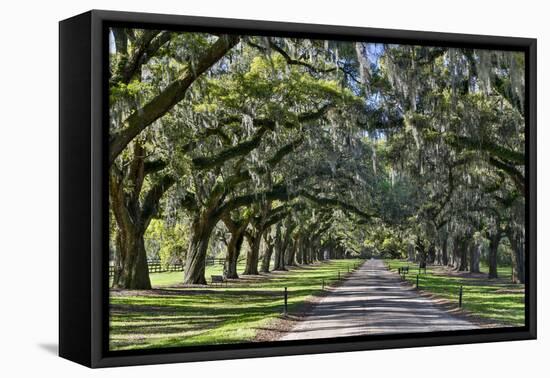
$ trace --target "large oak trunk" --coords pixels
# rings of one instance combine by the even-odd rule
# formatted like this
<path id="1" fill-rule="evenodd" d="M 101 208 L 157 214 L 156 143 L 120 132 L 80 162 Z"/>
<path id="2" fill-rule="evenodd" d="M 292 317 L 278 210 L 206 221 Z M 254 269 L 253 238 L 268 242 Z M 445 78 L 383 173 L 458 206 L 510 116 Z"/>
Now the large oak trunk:
<path id="1" fill-rule="evenodd" d="M 245 270 L 243 274 L 248 275 L 258 275 L 259 273 L 258 271 L 259 255 L 261 240 L 261 233 L 253 231 L 248 237 L 249 245 L 249 249 L 247 255 L 246 265 Z"/>
<path id="2" fill-rule="evenodd" d="M 211 233 L 215 223 L 209 216 L 208 214 L 204 214 L 193 222 L 192 235 L 186 259 L 184 277 L 184 284 L 206 284 L 205 269 L 206 257 Z"/>
<path id="3" fill-rule="evenodd" d="M 435 262 L 436 256 L 436 249 L 434 244 L 432 243 L 431 243 L 428 248 L 427 253 L 426 262 L 430 264 L 432 264 Z"/>
<path id="4" fill-rule="evenodd" d="M 316 249 L 316 257 L 317 261 L 323 261 L 325 258 L 324 254 L 324 250 L 319 244 Z"/>
<path id="5" fill-rule="evenodd" d="M 469 251 L 469 268 L 470 272 L 475 273 L 479 273 L 480 271 L 479 265 L 480 263 L 481 248 L 482 248 L 481 244 L 473 242 L 470 246 Z"/>
<path id="6" fill-rule="evenodd" d="M 512 249 L 512 283 L 525 283 L 525 264 L 524 249 L 523 236 L 521 232 L 517 230 L 510 227 L 507 231 L 507 236 L 510 242 Z"/>
<path id="7" fill-rule="evenodd" d="M 443 266 L 447 266 L 449 264 L 448 251 L 448 238 L 446 237 L 444 237 L 442 241 L 441 250 L 441 263 Z"/>
<path id="8" fill-rule="evenodd" d="M 425 245 L 423 241 L 423 240 L 418 237 L 417 238 L 415 245 L 416 257 L 416 262 L 420 264 L 421 265 L 425 265 L 427 261 L 427 253 Z"/>
<path id="9" fill-rule="evenodd" d="M 144 196 L 144 200 L 140 201 L 144 181 L 147 174 L 163 170 L 164 164 L 149 164 L 148 169 L 145 169 L 146 163 L 144 158 L 146 154 L 141 144 L 137 141 L 133 146 L 133 157 L 126 169 L 126 173 L 115 165 L 109 171 L 109 189 L 110 207 L 113 213 L 117 227 L 117 249 L 115 258 L 116 264 L 113 282 L 114 287 L 129 289 L 151 289 L 147 261 L 147 257 L 144 244 L 144 234 L 152 217 L 156 214 L 159 202 L 163 194 L 175 183 L 175 179 L 169 175 L 164 175 L 158 181 L 154 181 Z"/>
<path id="10" fill-rule="evenodd" d="M 497 262 L 498 248 L 500 241 L 500 234 L 497 232 L 489 236 L 489 241 L 490 239 L 489 248 L 488 261 L 489 265 L 489 269 L 488 278 L 498 278 L 497 267 Z"/>
<path id="11" fill-rule="evenodd" d="M 144 244 L 143 233 L 141 230 L 136 230 L 120 229 L 117 238 L 117 245 L 118 251 L 115 272 L 113 280 L 113 287 L 129 289 L 151 289 L 146 253 Z"/>
<path id="12" fill-rule="evenodd" d="M 314 233 L 310 237 L 306 238 L 306 244 L 304 247 L 306 251 L 306 264 L 310 264 L 314 263 L 316 256 L 316 252 L 315 254 L 316 249 L 317 239 Z"/>
<path id="13" fill-rule="evenodd" d="M 459 271 L 468 271 L 468 260 L 467 241 L 465 237 L 456 237 L 453 247 L 454 264 L 454 268 Z"/>
<path id="14" fill-rule="evenodd" d="M 237 265 L 243 241 L 244 241 L 244 232 L 245 228 L 239 227 L 231 233 L 231 237 L 229 243 L 227 247 L 227 252 L 224 267 L 224 273 L 226 278 L 236 279 L 239 278 L 237 271 Z"/>
<path id="15" fill-rule="evenodd" d="M 134 156 L 128 169 L 128 173 L 125 177 L 122 172 L 113 167 L 109 175 L 109 184 L 110 204 L 117 226 L 117 252 L 115 258 L 115 269 L 112 286 L 127 289 L 150 289 L 151 286 L 143 237 L 147 223 L 147 219 L 143 219 L 139 201 L 139 196 L 144 178 L 144 153 L 141 144 L 135 143 L 133 147 Z M 134 190 L 125 190 L 125 182 Z"/>
<path id="16" fill-rule="evenodd" d="M 286 266 L 294 266 L 296 265 L 296 261 L 295 257 L 297 248 L 298 247 L 296 241 L 291 241 L 293 242 L 289 242 L 289 244 L 285 250 L 285 262 Z"/>
<path id="17" fill-rule="evenodd" d="M 303 237 L 299 235 L 300 236 L 297 236 L 295 240 L 296 250 L 295 256 L 297 264 L 305 264 L 305 250 L 303 241 Z"/>
<path id="18" fill-rule="evenodd" d="M 265 249 L 264 254 L 262 258 L 261 268 L 261 272 L 265 273 L 269 273 L 270 269 L 271 258 L 273 253 L 274 248 L 273 241 L 271 237 L 269 232 L 264 233 L 264 241 Z"/>
<path id="19" fill-rule="evenodd" d="M 283 234 L 281 228 L 281 224 L 278 224 L 276 228 L 274 246 L 274 250 L 275 254 L 274 259 L 274 266 L 273 270 L 286 270 L 285 265 L 284 257 L 285 253 L 285 247 L 283 238 Z"/>

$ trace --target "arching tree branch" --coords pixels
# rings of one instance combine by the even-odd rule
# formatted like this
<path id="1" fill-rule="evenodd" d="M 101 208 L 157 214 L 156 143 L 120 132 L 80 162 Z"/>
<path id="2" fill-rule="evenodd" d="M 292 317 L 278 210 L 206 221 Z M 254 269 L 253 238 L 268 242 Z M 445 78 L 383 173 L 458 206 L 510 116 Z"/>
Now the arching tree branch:
<path id="1" fill-rule="evenodd" d="M 181 73 L 178 78 L 170 84 L 159 94 L 141 108 L 133 112 L 123 123 L 123 129 L 111 135 L 109 153 L 109 163 L 111 166 L 116 158 L 128 144 L 131 140 L 147 127 L 165 114 L 184 98 L 186 91 L 195 80 L 218 61 L 234 46 L 238 43 L 240 37 L 231 35 L 225 35 L 221 37 L 202 54 L 197 59 L 194 64 L 189 64 Z"/>

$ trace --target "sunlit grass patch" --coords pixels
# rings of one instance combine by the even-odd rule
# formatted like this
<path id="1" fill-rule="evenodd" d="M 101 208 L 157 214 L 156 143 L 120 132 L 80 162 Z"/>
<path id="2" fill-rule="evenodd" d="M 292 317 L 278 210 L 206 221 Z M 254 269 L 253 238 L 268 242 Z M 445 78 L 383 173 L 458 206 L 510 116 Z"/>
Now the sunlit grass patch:
<path id="1" fill-rule="evenodd" d="M 510 274 L 506 275 L 506 271 L 510 271 L 510 267 L 499 267 L 498 271 L 500 279 L 492 280 L 466 275 L 446 275 L 439 272 L 435 275 L 434 267 L 428 266 L 426 274 L 419 274 L 419 285 L 422 290 L 427 291 L 449 300 L 458 302 L 460 287 L 463 286 L 463 308 L 475 315 L 496 321 L 505 325 L 521 326 L 525 324 L 525 306 L 524 285 L 509 282 Z M 405 260 L 394 260 L 385 260 L 386 265 L 396 272 L 400 267 L 409 266 L 410 273 L 406 275 L 406 280 L 411 284 L 416 285 L 418 270 L 418 265 Z M 481 272 L 488 271 L 488 267 L 481 265 Z"/>

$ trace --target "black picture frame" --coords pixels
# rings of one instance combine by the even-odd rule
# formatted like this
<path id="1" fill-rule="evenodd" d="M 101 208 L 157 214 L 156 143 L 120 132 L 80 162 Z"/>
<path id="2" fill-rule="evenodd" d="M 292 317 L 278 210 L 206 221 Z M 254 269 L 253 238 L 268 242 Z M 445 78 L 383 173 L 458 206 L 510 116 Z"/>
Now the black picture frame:
<path id="1" fill-rule="evenodd" d="M 90 367 L 101 367 L 289 355 L 488 342 L 536 339 L 536 84 L 536 39 L 320 25 L 214 18 L 92 10 L 59 23 L 59 160 L 59 213 L 59 356 Z M 108 50 L 107 27 L 121 25 L 129 27 L 273 35 L 423 45 L 525 51 L 526 58 L 526 223 L 528 231 L 525 287 L 526 323 L 523 327 L 392 335 L 363 336 L 334 339 L 288 341 L 117 352 L 108 352 L 108 263 L 105 251 L 108 246 L 108 193 L 105 179 L 108 165 L 107 142 L 108 118 L 107 68 Z"/>

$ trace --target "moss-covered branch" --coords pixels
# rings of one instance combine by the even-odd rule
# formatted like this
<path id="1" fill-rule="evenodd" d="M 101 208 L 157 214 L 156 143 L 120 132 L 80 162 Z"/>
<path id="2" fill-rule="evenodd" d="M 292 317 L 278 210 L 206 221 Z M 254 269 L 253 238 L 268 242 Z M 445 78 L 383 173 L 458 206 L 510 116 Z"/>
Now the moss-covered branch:
<path id="1" fill-rule="evenodd" d="M 501 160 L 513 165 L 525 165 L 525 156 L 523 152 L 516 151 L 486 140 L 479 140 L 474 138 L 448 133 L 445 138 L 445 141 L 450 145 L 456 148 L 463 149 L 483 151 Z"/>
<path id="2" fill-rule="evenodd" d="M 318 197 L 303 190 L 299 192 L 300 196 L 301 196 L 321 206 L 329 206 L 336 207 L 358 216 L 364 220 L 367 221 L 375 217 L 375 215 L 367 212 L 363 211 L 355 206 L 347 203 L 338 199 L 332 198 L 322 197 Z"/>
<path id="3" fill-rule="evenodd" d="M 491 157 L 489 159 L 489 163 L 506 173 L 512 180 L 518 191 L 525 197 L 525 178 L 522 172 L 512 165 L 508 164 L 504 162 L 499 159 Z"/>
<path id="4" fill-rule="evenodd" d="M 219 166 L 228 161 L 234 158 L 246 155 L 259 146 L 263 135 L 269 130 L 261 126 L 261 128 L 257 129 L 253 136 L 249 139 L 234 146 L 226 149 L 211 157 L 197 157 L 192 159 L 192 162 L 195 168 L 199 170 L 207 170 Z"/>
<path id="5" fill-rule="evenodd" d="M 210 157 L 197 157 L 192 159 L 193 166 L 199 170 L 205 170 L 215 168 L 232 159 L 246 155 L 261 145 L 262 138 L 267 131 L 273 131 L 276 126 L 276 122 L 269 119 L 260 118 L 253 120 L 253 124 L 258 128 L 251 138 L 236 145 L 225 149 Z M 314 121 L 324 116 L 333 104 L 327 104 L 314 111 L 301 113 L 295 116 L 296 121 L 288 120 L 282 124 L 288 128 L 293 128 L 302 123 Z M 273 158 L 268 161 L 269 166 L 273 166 L 279 163 L 282 158 L 292 151 L 304 141 L 302 137 L 283 147 Z M 232 122 L 232 118 L 227 118 L 225 122 Z"/>
<path id="6" fill-rule="evenodd" d="M 173 33 L 168 31 L 162 32 L 155 30 L 146 30 L 139 39 L 134 42 L 135 47 L 134 48 L 132 54 L 124 59 L 122 59 L 116 70 L 112 75 L 110 79 L 110 85 L 116 85 L 120 83 L 128 84 L 132 79 L 140 70 L 140 69 L 150 58 L 156 54 L 158 50 L 172 38 Z"/>
<path id="7" fill-rule="evenodd" d="M 184 98 L 186 91 L 195 80 L 218 61 L 233 47 L 239 42 L 239 36 L 225 35 L 220 38 L 197 58 L 194 64 L 190 64 L 180 73 L 179 78 L 175 80 L 157 95 L 141 108 L 134 111 L 123 123 L 123 129 L 112 134 L 110 141 L 109 156 L 109 162 L 111 166 L 114 161 L 131 140 L 147 127 L 165 114 Z"/>

